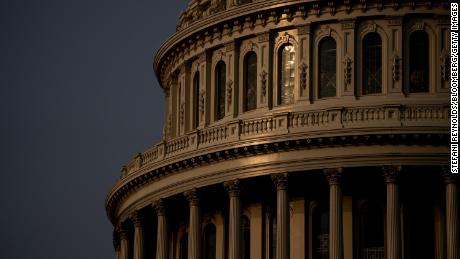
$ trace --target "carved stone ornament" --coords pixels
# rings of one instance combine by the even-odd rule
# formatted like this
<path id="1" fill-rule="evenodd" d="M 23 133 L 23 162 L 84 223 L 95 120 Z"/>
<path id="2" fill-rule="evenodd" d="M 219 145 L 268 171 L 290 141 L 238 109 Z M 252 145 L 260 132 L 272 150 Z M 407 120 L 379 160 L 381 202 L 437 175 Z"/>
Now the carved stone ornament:
<path id="1" fill-rule="evenodd" d="M 347 14 L 351 12 L 352 4 L 351 5 L 351 0 L 344 0 L 344 4 L 345 8 Z"/>
<path id="2" fill-rule="evenodd" d="M 165 216 L 166 212 L 166 207 L 165 203 L 163 199 L 158 199 L 158 200 L 154 202 L 152 206 L 153 206 L 158 216 Z"/>
<path id="3" fill-rule="evenodd" d="M 317 16 L 320 16 L 321 13 L 321 9 L 318 3 L 314 3 L 311 10 L 312 10 L 312 13 Z"/>
<path id="4" fill-rule="evenodd" d="M 197 190 L 198 189 L 194 188 L 188 191 L 184 192 L 184 195 L 189 203 L 190 206 L 198 206 L 199 204 L 199 199 L 198 195 Z"/>
<path id="5" fill-rule="evenodd" d="M 239 197 L 240 193 L 240 183 L 238 179 L 235 179 L 235 180 L 224 182 L 224 187 L 227 191 L 228 192 L 230 197 Z"/>
<path id="6" fill-rule="evenodd" d="M 262 92 L 262 96 L 265 97 L 267 92 L 267 77 L 268 73 L 264 70 L 260 73 L 261 86 Z"/>
<path id="7" fill-rule="evenodd" d="M 132 214 L 131 216 L 131 220 L 132 220 L 135 227 L 141 227 L 143 222 L 143 216 L 139 210 L 135 210 Z"/>
<path id="8" fill-rule="evenodd" d="M 300 70 L 300 85 L 302 90 L 306 90 L 307 88 L 307 73 L 308 65 L 304 62 L 303 61 L 299 68 Z"/>
<path id="9" fill-rule="evenodd" d="M 232 103 L 232 89 L 233 81 L 230 79 L 228 79 L 226 83 L 227 97 L 227 101 L 229 107 Z"/>
<path id="10" fill-rule="evenodd" d="M 129 229 L 126 225 L 126 224 L 121 223 L 117 225 L 116 230 L 120 238 L 120 240 L 127 240 L 129 237 Z"/>
<path id="11" fill-rule="evenodd" d="M 352 80 L 352 64 L 353 62 L 349 56 L 345 56 L 344 59 L 343 63 L 344 65 L 344 80 L 346 85 L 350 85 Z"/>
<path id="12" fill-rule="evenodd" d="M 329 169 L 324 169 L 323 172 L 326 177 L 328 181 L 329 185 L 339 185 L 341 180 L 342 174 L 342 168 L 327 168 Z"/>
<path id="13" fill-rule="evenodd" d="M 334 16 L 336 13 L 336 8 L 335 1 L 329 1 L 328 4 L 329 12 L 331 16 Z"/>
<path id="14" fill-rule="evenodd" d="M 398 53 L 393 53 L 392 62 L 392 75 L 393 81 L 399 81 L 400 77 L 400 57 L 396 54 Z"/>
<path id="15" fill-rule="evenodd" d="M 204 114 L 205 99 L 206 91 L 202 89 L 201 91 L 200 89 L 200 94 L 199 109 L 200 115 L 203 116 Z"/>
<path id="16" fill-rule="evenodd" d="M 449 66 L 450 56 L 447 50 L 444 48 L 441 53 L 440 60 L 441 72 L 441 76 L 442 80 L 447 81 L 449 80 L 449 76 L 450 72 Z"/>
<path id="17" fill-rule="evenodd" d="M 383 176 L 384 176 L 387 183 L 396 183 L 397 181 L 397 179 L 402 169 L 402 167 L 400 166 L 383 166 L 382 169 Z"/>
<path id="18" fill-rule="evenodd" d="M 185 116 L 185 104 L 183 101 L 180 105 L 180 118 L 179 116 L 180 123 L 183 127 L 184 124 Z"/>
<path id="19" fill-rule="evenodd" d="M 275 186 L 276 186 L 277 190 L 287 190 L 288 186 L 288 173 L 281 173 L 279 174 L 275 174 L 271 176 L 272 179 Z"/>
<path id="20" fill-rule="evenodd" d="M 141 168 L 143 164 L 143 158 L 142 153 L 138 153 L 135 157 L 134 160 L 135 158 L 135 163 L 137 168 Z"/>

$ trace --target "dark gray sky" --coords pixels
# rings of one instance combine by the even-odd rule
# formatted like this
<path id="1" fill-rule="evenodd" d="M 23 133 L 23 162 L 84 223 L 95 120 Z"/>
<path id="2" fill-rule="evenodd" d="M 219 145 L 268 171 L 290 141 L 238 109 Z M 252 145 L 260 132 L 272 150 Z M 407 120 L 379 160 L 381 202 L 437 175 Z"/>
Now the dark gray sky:
<path id="1" fill-rule="evenodd" d="M 153 52 L 174 32 L 177 18 L 186 5 L 187 0 L 29 0 L 0 0 L 0 228 L 0 259 L 80 259 L 84 258 L 105 259 L 114 258 L 112 242 L 112 227 L 105 215 L 104 198 L 118 177 L 121 165 L 127 162 L 134 154 L 147 148 L 161 139 L 163 119 L 163 94 L 152 71 Z"/>

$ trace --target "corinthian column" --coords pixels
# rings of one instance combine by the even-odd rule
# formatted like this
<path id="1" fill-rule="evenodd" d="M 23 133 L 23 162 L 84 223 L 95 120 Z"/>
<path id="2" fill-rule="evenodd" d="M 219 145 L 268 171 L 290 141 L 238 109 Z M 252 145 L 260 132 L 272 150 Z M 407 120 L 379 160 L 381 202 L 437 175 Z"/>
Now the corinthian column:
<path id="1" fill-rule="evenodd" d="M 113 242 L 116 258 L 116 259 L 120 259 L 120 244 L 119 235 L 117 229 L 114 229 L 113 236 Z"/>
<path id="2" fill-rule="evenodd" d="M 228 259 L 241 259 L 240 253 L 241 247 L 241 214 L 240 191 L 239 180 L 235 180 L 233 181 L 225 182 L 224 185 L 225 189 L 228 191 L 230 199 L 229 218 L 229 254 Z"/>
<path id="3" fill-rule="evenodd" d="M 119 259 L 130 259 L 128 258 L 129 248 L 129 240 L 128 242 L 129 235 L 129 231 L 125 225 L 124 224 L 120 224 L 117 228 L 117 232 L 119 233 L 120 239 L 120 248 Z"/>
<path id="4" fill-rule="evenodd" d="M 168 257 L 168 247 L 167 242 L 168 238 L 167 233 L 166 208 L 163 199 L 158 199 L 153 205 L 157 214 L 157 237 L 156 250 L 157 248 L 156 255 L 156 259 L 167 259 Z"/>
<path id="5" fill-rule="evenodd" d="M 342 213 L 342 195 L 340 183 L 342 168 L 334 168 L 332 169 L 324 169 L 324 173 L 328 181 L 329 185 L 329 251 L 329 259 L 343 259 L 343 225 L 342 223 L 343 219 Z"/>
<path id="6" fill-rule="evenodd" d="M 143 218 L 140 212 L 140 211 L 135 210 L 137 211 L 134 211 L 131 217 L 134 224 L 134 240 L 133 255 L 133 259 L 144 259 L 143 256 Z"/>
<path id="7" fill-rule="evenodd" d="M 400 205 L 399 190 L 397 180 L 398 175 L 401 170 L 401 166 L 383 166 L 382 169 L 386 182 L 387 197 L 386 220 L 386 251 L 385 251 L 387 259 L 401 259 L 401 245 L 400 212 Z"/>
<path id="8" fill-rule="evenodd" d="M 446 193 L 446 229 L 447 259 L 460 259 L 459 248 L 460 244 L 459 235 L 459 219 L 458 206 L 459 208 L 457 188 L 455 176 L 449 172 L 445 172 L 444 174 Z"/>
<path id="9" fill-rule="evenodd" d="M 184 193 L 184 194 L 187 199 L 189 203 L 190 210 L 189 225 L 188 251 L 188 259 L 200 259 L 200 248 L 201 228 L 200 209 L 199 204 L 199 200 L 196 188 L 191 190 Z"/>
<path id="10" fill-rule="evenodd" d="M 276 238 L 276 259 L 289 259 L 289 226 L 289 212 L 288 189 L 288 174 L 286 173 L 280 174 L 272 175 L 272 179 L 276 187 L 277 191 L 277 215 Z"/>

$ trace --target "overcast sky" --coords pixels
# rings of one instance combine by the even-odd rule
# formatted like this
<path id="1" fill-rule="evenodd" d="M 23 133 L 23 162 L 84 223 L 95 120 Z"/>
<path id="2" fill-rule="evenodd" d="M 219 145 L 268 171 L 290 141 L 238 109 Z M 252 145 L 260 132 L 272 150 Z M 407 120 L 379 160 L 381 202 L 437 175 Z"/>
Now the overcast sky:
<path id="1" fill-rule="evenodd" d="M 112 240 L 112 227 L 105 214 L 104 199 L 118 177 L 121 166 L 137 153 L 160 141 L 163 124 L 163 95 L 152 70 L 153 53 L 174 32 L 177 18 L 186 5 L 187 0 L 0 0 L 0 242 L 0 259 L 114 259 Z"/>

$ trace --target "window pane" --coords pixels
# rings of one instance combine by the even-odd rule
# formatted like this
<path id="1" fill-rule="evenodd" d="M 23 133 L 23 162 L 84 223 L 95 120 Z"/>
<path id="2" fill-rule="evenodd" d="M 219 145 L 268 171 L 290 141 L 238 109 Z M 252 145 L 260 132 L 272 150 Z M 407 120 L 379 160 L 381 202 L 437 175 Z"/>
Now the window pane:
<path id="1" fill-rule="evenodd" d="M 287 45 L 280 49 L 279 56 L 279 93 L 280 91 L 279 98 L 279 104 L 288 104 L 293 103 L 294 99 L 294 94 L 295 72 L 295 51 L 293 45 Z"/>
<path id="2" fill-rule="evenodd" d="M 318 98 L 331 97 L 336 96 L 336 44 L 335 40 L 331 37 L 327 37 L 320 42 L 319 47 L 319 80 Z"/>
<path id="3" fill-rule="evenodd" d="M 244 65 L 245 69 L 244 73 L 245 79 L 244 91 L 245 95 L 244 106 L 244 110 L 247 111 L 255 109 L 257 105 L 257 57 L 254 52 L 250 52 L 246 55 Z"/>
<path id="4" fill-rule="evenodd" d="M 377 33 L 373 32 L 366 35 L 363 40 L 363 87 L 362 92 L 364 95 L 367 94 L 382 93 L 382 42 L 380 37 Z"/>
<path id="5" fill-rule="evenodd" d="M 199 84 L 200 76 L 199 72 L 196 72 L 194 76 L 193 82 L 193 86 L 194 100 L 193 99 L 194 107 L 194 127 L 197 128 L 199 124 L 199 88 L 200 88 Z"/>
<path id="6" fill-rule="evenodd" d="M 409 70 L 410 92 L 426 92 L 430 89 L 428 88 L 429 76 L 429 57 L 428 34 L 424 31 L 417 31 L 412 33 L 410 37 L 410 45 L 409 49 L 410 55 Z"/>
<path id="7" fill-rule="evenodd" d="M 225 115 L 225 101 L 226 73 L 226 67 L 224 62 L 223 61 L 219 61 L 216 67 L 215 75 L 216 81 L 217 98 L 216 107 L 216 116 L 217 120 L 222 119 Z"/>

